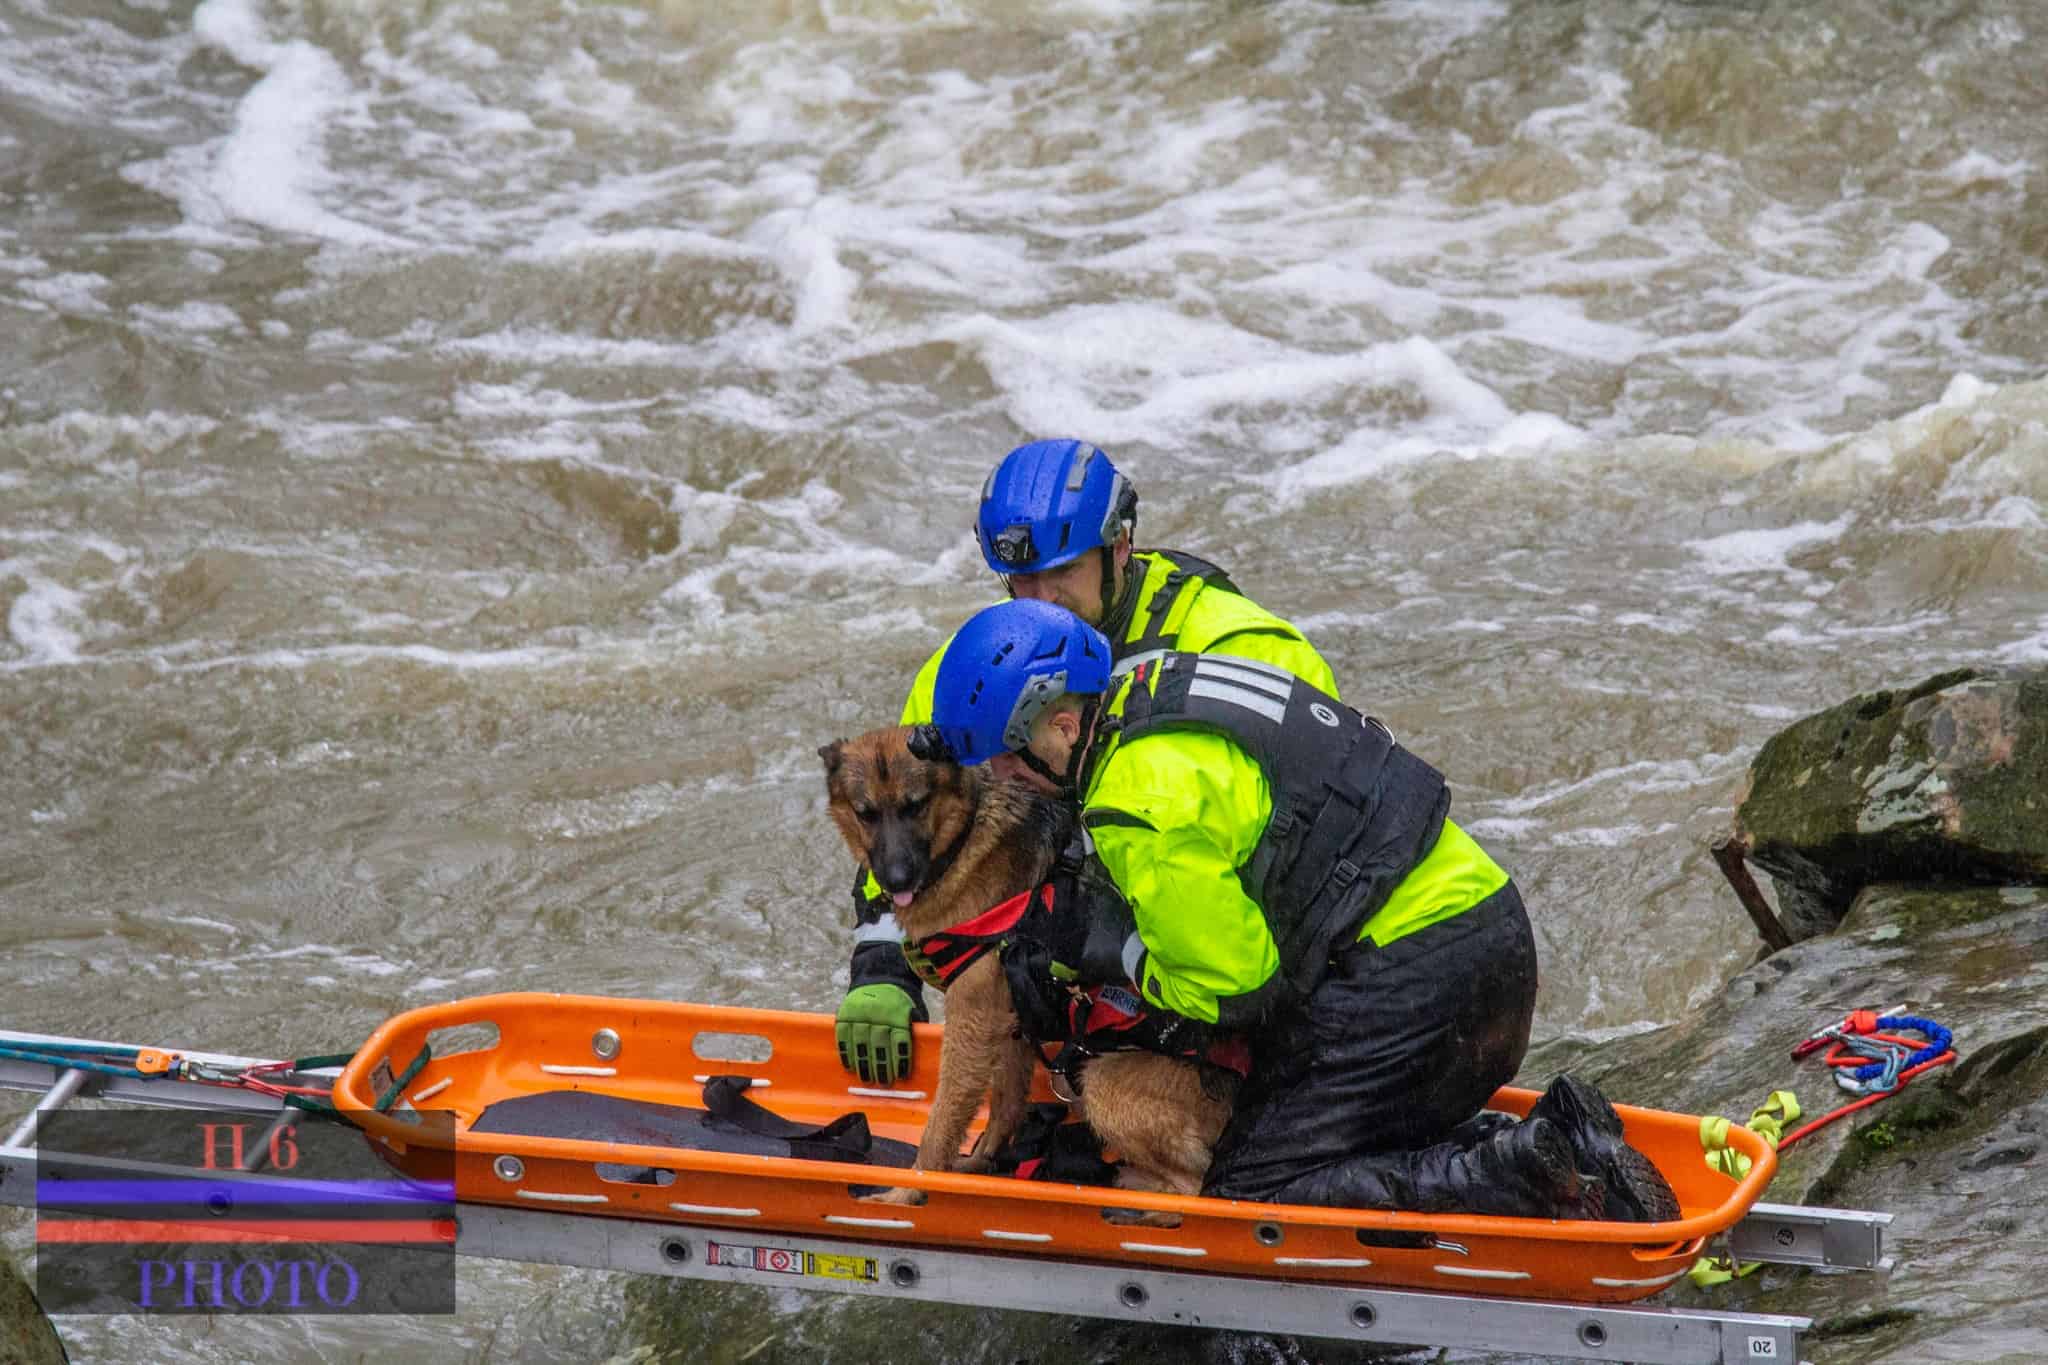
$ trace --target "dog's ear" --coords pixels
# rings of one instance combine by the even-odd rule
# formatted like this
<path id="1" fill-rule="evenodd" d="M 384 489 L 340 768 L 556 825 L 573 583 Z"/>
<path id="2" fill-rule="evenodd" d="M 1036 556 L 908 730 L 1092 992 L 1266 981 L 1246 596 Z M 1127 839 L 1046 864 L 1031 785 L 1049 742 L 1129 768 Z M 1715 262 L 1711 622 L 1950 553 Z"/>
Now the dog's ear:
<path id="1" fill-rule="evenodd" d="M 907 742 L 907 748 L 912 755 L 924 761 L 954 764 L 958 764 L 958 757 L 939 728 L 934 724 L 927 723 L 913 727 Z"/>
<path id="2" fill-rule="evenodd" d="M 844 739 L 838 739 L 819 747 L 816 752 L 823 763 L 828 776 L 836 772 L 842 764 Z"/>

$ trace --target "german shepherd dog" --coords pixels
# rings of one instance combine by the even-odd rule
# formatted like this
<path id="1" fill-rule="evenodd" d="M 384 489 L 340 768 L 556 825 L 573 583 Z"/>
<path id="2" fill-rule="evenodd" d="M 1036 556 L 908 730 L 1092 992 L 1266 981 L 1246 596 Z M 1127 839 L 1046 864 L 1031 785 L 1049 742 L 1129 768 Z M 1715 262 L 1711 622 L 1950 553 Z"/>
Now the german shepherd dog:
<path id="1" fill-rule="evenodd" d="M 900 928 L 912 943 L 966 921 L 1046 880 L 1072 828 L 1068 806 L 1017 783 L 995 781 L 984 767 L 966 767 L 920 755 L 944 751 L 935 731 L 893 726 L 821 746 L 831 816 L 856 858 L 891 898 Z M 1021 1036 L 1009 984 L 996 952 L 976 959 L 948 985 L 939 1080 L 914 1170 L 985 1172 L 1016 1131 L 1025 1111 L 1038 1049 Z M 1081 1112 L 1098 1136 L 1122 1158 L 1117 1183 L 1124 1188 L 1196 1195 L 1228 1117 L 1233 1089 L 1211 1094 L 1193 1061 L 1132 1049 L 1090 1059 L 1082 1075 Z M 989 1120 L 971 1154 L 963 1158 L 960 1145 L 983 1097 L 989 1097 Z M 1117 1220 L 1173 1227 L 1178 1215 L 1125 1211 Z M 923 1191 L 899 1188 L 873 1197 L 878 1203 L 923 1204 Z"/>

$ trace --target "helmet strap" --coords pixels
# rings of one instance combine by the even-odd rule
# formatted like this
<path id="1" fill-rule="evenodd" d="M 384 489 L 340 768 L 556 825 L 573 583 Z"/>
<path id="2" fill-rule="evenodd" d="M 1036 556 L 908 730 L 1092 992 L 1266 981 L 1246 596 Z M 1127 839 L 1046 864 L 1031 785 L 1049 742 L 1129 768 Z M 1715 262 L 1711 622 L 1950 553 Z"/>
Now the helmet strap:
<path id="1" fill-rule="evenodd" d="M 1097 737 L 1097 722 L 1102 713 L 1106 692 L 1088 696 L 1081 709 L 1079 736 L 1069 755 L 1066 774 L 1062 780 L 1063 790 L 1077 800 L 1092 769 Z"/>
<path id="2" fill-rule="evenodd" d="M 1026 767 L 1053 785 L 1062 798 L 1072 800 L 1078 798 L 1081 781 L 1094 740 L 1094 725 L 1101 706 L 1101 694 L 1086 698 L 1080 712 L 1080 729 L 1075 743 L 1070 750 L 1064 772 L 1059 772 L 1028 747 L 1013 751 Z"/>
<path id="3" fill-rule="evenodd" d="M 1142 576 L 1136 569 L 1128 569 L 1121 593 L 1116 589 L 1113 547 L 1099 547 L 1102 555 L 1102 596 L 1103 618 L 1098 629 L 1110 640 L 1113 651 L 1121 644 L 1133 615 Z"/>
<path id="4" fill-rule="evenodd" d="M 1013 751 L 1022 763 L 1033 772 L 1054 785 L 1062 797 L 1071 798 L 1075 791 L 1069 779 L 1054 771 L 1051 766 L 1030 749 L 1026 748 Z M 1072 766 L 1070 762 L 1069 767 L 1070 773 Z"/>

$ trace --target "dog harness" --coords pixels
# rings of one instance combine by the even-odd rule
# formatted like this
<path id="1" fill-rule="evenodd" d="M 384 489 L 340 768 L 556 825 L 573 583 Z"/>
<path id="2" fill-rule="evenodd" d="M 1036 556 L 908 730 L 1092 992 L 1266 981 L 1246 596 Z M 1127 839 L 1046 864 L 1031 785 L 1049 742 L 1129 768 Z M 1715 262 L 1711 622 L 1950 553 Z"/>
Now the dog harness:
<path id="1" fill-rule="evenodd" d="M 1069 1039 L 1047 1066 L 1072 1080 L 1090 1058 L 1110 1051 L 1142 1050 L 1218 1066 L 1246 1078 L 1250 1072 L 1250 1049 L 1242 1035 L 1217 1036 L 1211 1029 L 1166 1010 L 1151 1007 L 1126 985 L 1100 985 L 1076 990 L 1069 1011 Z"/>
<path id="2" fill-rule="evenodd" d="M 1060 914 L 1056 883 L 1050 882 L 1012 897 L 965 922 L 903 944 L 904 955 L 922 980 L 943 992 L 961 973 L 991 951 L 1001 953 L 1019 1003 L 1024 1035 L 1039 1045 L 1061 1044 L 1047 1066 L 1072 1082 L 1089 1058 L 1110 1051 L 1143 1050 L 1215 1064 L 1245 1077 L 1250 1071 L 1250 1051 L 1244 1040 L 1234 1035 L 1218 1039 L 1213 1032 L 1168 1011 L 1149 1008 L 1127 985 L 1063 986 L 1064 1012 L 1025 1009 L 1023 972 L 1036 976 L 1049 966 L 1056 977 L 1061 969 L 1041 959 L 1034 968 L 1012 958 L 1011 945 L 1025 939 L 1036 952 L 1020 956 L 1045 959 L 1045 944 L 1074 957 L 1073 931 L 1075 916 Z"/>
<path id="3" fill-rule="evenodd" d="M 1055 902 L 1054 886 L 1050 882 L 1033 890 L 1022 892 L 969 920 L 914 941 L 904 939 L 903 954 L 921 979 L 943 993 L 954 979 L 988 952 L 999 950 L 1030 917 L 1034 926 L 1050 931 Z M 1050 938 L 1052 934 L 1043 931 L 1035 937 Z"/>

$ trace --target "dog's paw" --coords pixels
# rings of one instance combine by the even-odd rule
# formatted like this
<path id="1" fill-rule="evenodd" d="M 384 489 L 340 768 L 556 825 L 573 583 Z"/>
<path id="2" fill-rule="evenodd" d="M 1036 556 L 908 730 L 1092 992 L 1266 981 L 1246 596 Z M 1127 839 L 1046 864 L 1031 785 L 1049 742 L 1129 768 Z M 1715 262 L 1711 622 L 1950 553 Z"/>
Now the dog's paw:
<path id="1" fill-rule="evenodd" d="M 968 1174 L 989 1174 L 995 1169 L 992 1157 L 981 1155 L 978 1151 L 962 1159 L 954 1168 L 958 1172 Z"/>
<path id="2" fill-rule="evenodd" d="M 862 1202 L 916 1207 L 924 1205 L 928 1199 L 925 1191 L 911 1188 L 893 1188 L 877 1194 L 862 1196 Z"/>

